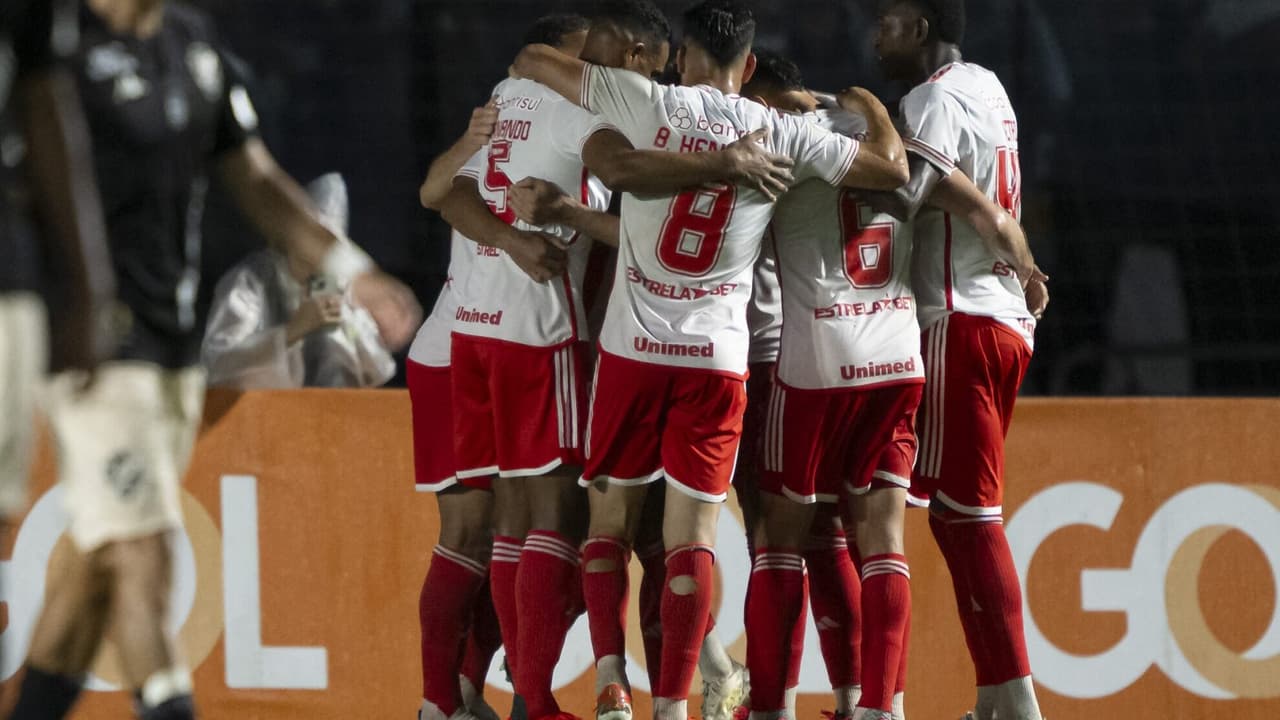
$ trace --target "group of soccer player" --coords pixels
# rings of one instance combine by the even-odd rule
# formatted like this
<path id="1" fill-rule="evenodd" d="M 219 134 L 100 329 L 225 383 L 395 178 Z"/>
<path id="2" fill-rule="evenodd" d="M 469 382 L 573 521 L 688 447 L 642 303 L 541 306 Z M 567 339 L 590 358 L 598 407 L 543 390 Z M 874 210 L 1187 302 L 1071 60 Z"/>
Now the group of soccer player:
<path id="1" fill-rule="evenodd" d="M 931 528 L 952 575 L 961 622 L 976 671 L 977 719 L 1040 720 L 1023 637 L 1020 588 L 1002 525 L 1003 443 L 1048 291 L 1021 229 L 1017 121 L 1005 91 L 993 73 L 961 59 L 964 0 L 888 0 L 882 10 L 875 47 L 885 76 L 907 90 L 896 121 L 872 94 L 855 87 L 833 95 L 809 90 L 795 65 L 776 53 L 753 49 L 755 18 L 740 0 L 706 0 L 686 11 L 670 85 L 659 82 L 672 50 L 668 20 L 647 0 L 603 1 L 592 19 L 549 15 L 532 28 L 510 70 L 459 140 L 433 163 L 420 195 L 454 227 L 448 283 L 410 350 L 417 488 L 438 494 L 442 530 L 421 594 L 423 720 L 495 716 L 481 696 L 484 674 L 499 642 L 516 692 L 532 719 L 566 718 L 550 689 L 569 625 L 585 610 L 596 660 L 597 720 L 628 720 L 632 714 L 625 641 L 630 556 L 641 560 L 640 616 L 656 718 L 685 720 L 695 667 L 704 673 L 703 717 L 721 720 L 749 710 L 752 720 L 794 718 L 806 604 L 811 604 L 839 718 L 902 718 L 911 592 L 902 534 L 907 505 L 928 505 Z M 715 638 L 711 611 L 717 518 L 732 483 L 742 507 L 753 566 L 746 599 L 748 698 L 744 673 Z M 615 270 L 600 262 L 602 247 L 616 248 Z"/>

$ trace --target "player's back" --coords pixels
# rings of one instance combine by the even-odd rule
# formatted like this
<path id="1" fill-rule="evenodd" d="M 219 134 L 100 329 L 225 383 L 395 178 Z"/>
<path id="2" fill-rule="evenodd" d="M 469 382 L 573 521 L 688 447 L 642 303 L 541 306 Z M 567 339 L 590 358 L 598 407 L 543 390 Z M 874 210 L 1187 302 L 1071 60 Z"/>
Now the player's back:
<path id="1" fill-rule="evenodd" d="M 771 229 L 781 276 L 784 319 L 778 378 L 789 386 L 808 389 L 871 386 L 923 377 L 923 366 L 919 356 L 919 332 L 910 280 L 912 245 L 911 225 L 874 210 L 850 190 L 836 188 L 815 179 L 797 185 L 779 200 Z M 801 116 L 807 121 L 854 138 L 867 131 L 866 119 L 849 113 L 821 110 Z"/>
<path id="2" fill-rule="evenodd" d="M 564 276 L 542 284 L 530 279 L 503 251 L 476 244 L 473 261 L 465 278 L 459 285 L 455 330 L 466 334 L 547 347 L 572 340 L 586 339 L 587 328 L 581 289 L 591 242 L 566 226 L 533 227 L 517 219 L 507 200 L 507 189 L 525 178 L 539 178 L 597 210 L 607 209 L 610 192 L 586 170 L 581 159 L 582 146 L 590 135 L 607 125 L 547 88 L 527 79 L 506 79 L 493 89 L 500 114 L 488 146 L 475 155 L 458 174 L 475 178 L 481 195 L 497 218 L 520 229 L 545 231 L 569 243 L 569 266 Z"/>
<path id="3" fill-rule="evenodd" d="M 995 74 L 975 64 L 959 62 L 946 65 L 901 101 L 907 131 L 906 147 L 946 172 L 956 168 L 965 174 L 986 195 L 1017 218 L 1020 214 L 1021 192 L 1017 118 L 1004 88 Z M 992 254 L 972 227 L 937 210 L 925 207 L 916 218 L 915 286 L 921 307 L 921 324 L 927 326 L 951 311 L 994 317 L 1017 331 L 1031 344 L 1034 327 L 1015 270 Z"/>
<path id="4" fill-rule="evenodd" d="M 773 204 L 766 196 L 750 188 L 725 184 L 658 196 L 623 195 L 618 269 L 601 343 L 606 351 L 641 361 L 739 374 L 746 372 L 749 342 L 747 307 L 752 291 L 753 271 L 763 234 L 773 214 Z M 682 152 L 718 150 L 757 129 L 768 130 L 767 148 L 797 159 L 796 173 L 799 178 L 820 177 L 833 184 L 840 182 L 853 160 L 857 145 L 735 95 L 728 95 L 708 86 L 685 87 L 660 85 L 628 71 L 591 66 L 584 80 L 587 107 L 608 119 L 638 148 Z"/>

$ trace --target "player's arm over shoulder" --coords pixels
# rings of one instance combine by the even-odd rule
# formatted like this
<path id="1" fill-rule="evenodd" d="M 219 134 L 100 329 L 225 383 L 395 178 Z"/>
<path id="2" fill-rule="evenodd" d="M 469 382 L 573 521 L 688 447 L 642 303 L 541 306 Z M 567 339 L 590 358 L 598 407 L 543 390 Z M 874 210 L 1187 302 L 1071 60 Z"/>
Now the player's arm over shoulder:
<path id="1" fill-rule="evenodd" d="M 905 154 L 901 141 L 884 107 L 867 91 L 855 88 L 840 93 L 841 107 L 849 112 L 863 115 L 867 122 L 866 132 L 860 141 L 831 132 L 804 118 L 784 115 L 777 118 L 775 139 L 797 162 L 797 180 L 813 177 L 822 179 L 832 185 L 873 190 L 892 190 L 902 185 L 908 178 Z"/>

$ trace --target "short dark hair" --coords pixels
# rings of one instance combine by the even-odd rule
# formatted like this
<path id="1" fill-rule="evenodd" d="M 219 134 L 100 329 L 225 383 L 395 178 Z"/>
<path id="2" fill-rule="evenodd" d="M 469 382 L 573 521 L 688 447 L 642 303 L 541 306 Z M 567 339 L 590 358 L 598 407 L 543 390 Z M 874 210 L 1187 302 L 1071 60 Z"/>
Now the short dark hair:
<path id="1" fill-rule="evenodd" d="M 966 23 L 965 0 L 907 0 L 917 7 L 929 22 L 931 39 L 958 45 L 963 41 Z"/>
<path id="2" fill-rule="evenodd" d="M 670 43 L 671 31 L 670 25 L 664 13 L 648 0 L 602 0 L 596 7 L 592 15 L 592 23 L 606 23 L 628 32 L 634 37 L 655 47 L 664 43 Z"/>
<path id="3" fill-rule="evenodd" d="M 526 33 L 523 40 L 525 45 L 534 44 L 543 44 L 558 46 L 563 42 L 565 36 L 572 33 L 589 31 L 590 21 L 581 15 L 565 13 L 556 13 L 540 17 L 529 29 Z"/>
<path id="4" fill-rule="evenodd" d="M 778 52 L 770 49 L 757 48 L 754 52 L 757 62 L 755 71 L 748 85 L 762 86 L 785 91 L 802 90 L 806 88 L 800 69 L 795 63 Z"/>
<path id="5" fill-rule="evenodd" d="M 692 40 L 708 52 L 718 64 L 727 65 L 749 50 L 754 39 L 756 24 L 752 11 L 743 3 L 736 0 L 705 0 L 684 13 L 684 35 L 686 39 Z"/>

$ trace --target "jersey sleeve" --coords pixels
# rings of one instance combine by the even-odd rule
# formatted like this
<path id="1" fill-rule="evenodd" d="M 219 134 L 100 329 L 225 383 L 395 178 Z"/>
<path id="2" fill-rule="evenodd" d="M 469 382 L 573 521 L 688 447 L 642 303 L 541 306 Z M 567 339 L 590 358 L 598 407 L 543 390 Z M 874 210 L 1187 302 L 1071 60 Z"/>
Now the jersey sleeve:
<path id="1" fill-rule="evenodd" d="M 628 70 L 586 64 L 582 84 L 582 107 L 590 112 L 598 115 L 629 137 L 646 130 L 646 120 L 652 117 L 653 108 L 662 104 L 662 86 L 639 74 Z"/>
<path id="2" fill-rule="evenodd" d="M 614 126 L 604 118 L 598 115 L 594 115 L 569 102 L 560 102 L 554 117 L 555 127 L 552 136 L 558 150 L 568 157 L 580 159 L 584 145 L 591 136 L 602 130 L 617 130 Z"/>
<path id="3" fill-rule="evenodd" d="M 794 173 L 797 182 L 813 178 L 820 179 L 838 188 L 851 167 L 859 148 L 859 141 L 829 131 L 798 116 L 779 115 L 774 130 L 774 140 L 777 151 L 793 158 L 796 162 Z"/>
<path id="4" fill-rule="evenodd" d="M 247 69 L 240 60 L 221 52 L 217 55 L 224 75 L 224 93 L 221 97 L 214 142 L 213 155 L 217 156 L 240 147 L 247 141 L 258 134 L 259 119 L 247 89 Z"/>
<path id="5" fill-rule="evenodd" d="M 945 175 L 955 170 L 959 159 L 963 113 L 956 100 L 937 84 L 925 84 L 915 89 L 904 98 L 901 105 L 904 127 L 904 145 L 907 150 L 921 157 L 936 167 Z"/>

